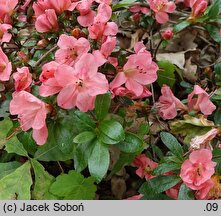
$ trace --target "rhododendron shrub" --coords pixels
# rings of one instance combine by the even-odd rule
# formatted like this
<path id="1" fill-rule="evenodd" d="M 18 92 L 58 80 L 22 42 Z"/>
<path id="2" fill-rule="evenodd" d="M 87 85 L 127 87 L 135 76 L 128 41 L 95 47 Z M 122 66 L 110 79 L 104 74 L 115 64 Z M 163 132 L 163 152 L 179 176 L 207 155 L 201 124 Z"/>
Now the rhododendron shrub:
<path id="1" fill-rule="evenodd" d="M 124 200 L 155 199 L 220 199 L 221 151 L 220 145 L 221 117 L 221 76 L 220 49 L 221 45 L 220 28 L 221 1 L 217 0 L 212 1 L 202 0 L 147 0 L 139 1 L 83 0 L 0 0 L 0 170 L 5 170 L 0 176 L 0 199 L 46 200 L 51 199 L 120 199 Z M 119 181 L 122 186 L 119 191 Z"/>

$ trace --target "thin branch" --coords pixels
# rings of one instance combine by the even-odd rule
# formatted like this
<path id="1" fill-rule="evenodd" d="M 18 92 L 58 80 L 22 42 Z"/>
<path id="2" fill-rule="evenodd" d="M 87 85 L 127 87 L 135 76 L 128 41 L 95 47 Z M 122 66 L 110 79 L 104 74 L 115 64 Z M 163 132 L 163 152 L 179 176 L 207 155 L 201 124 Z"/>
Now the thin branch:
<path id="1" fill-rule="evenodd" d="M 49 50 L 43 55 L 42 56 L 34 65 L 33 67 L 34 67 L 38 66 L 45 57 L 46 57 L 52 52 L 57 49 L 58 46 L 56 45 Z"/>

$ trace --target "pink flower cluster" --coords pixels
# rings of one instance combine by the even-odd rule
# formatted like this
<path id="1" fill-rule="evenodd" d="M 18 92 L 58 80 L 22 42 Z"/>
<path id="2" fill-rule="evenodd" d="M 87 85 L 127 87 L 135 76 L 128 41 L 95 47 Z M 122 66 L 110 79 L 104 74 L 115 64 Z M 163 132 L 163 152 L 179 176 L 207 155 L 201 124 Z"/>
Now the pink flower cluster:
<path id="1" fill-rule="evenodd" d="M 214 167 L 216 166 L 216 163 L 212 161 L 212 154 L 210 150 L 206 149 L 200 149 L 202 150 L 197 150 L 192 152 L 189 157 L 189 159 L 185 160 L 181 167 L 181 171 L 180 176 L 185 184 L 190 188 L 194 190 L 197 190 L 196 195 L 195 195 L 197 199 L 206 199 L 209 191 L 213 186 L 213 181 L 211 180 L 211 176 L 213 175 L 215 171 Z"/>
<path id="2" fill-rule="evenodd" d="M 203 89 L 197 85 L 194 86 L 194 89 L 192 93 L 188 95 L 188 108 L 177 98 L 174 95 L 171 90 L 168 86 L 164 84 L 161 90 L 162 95 L 160 96 L 159 101 L 157 105 L 159 108 L 159 114 L 164 120 L 168 119 L 172 119 L 176 117 L 177 115 L 177 110 L 184 110 L 182 111 L 188 110 L 189 112 L 193 111 L 197 112 L 201 112 L 205 115 L 210 115 L 216 108 L 216 106 L 209 100 L 210 96 Z"/>

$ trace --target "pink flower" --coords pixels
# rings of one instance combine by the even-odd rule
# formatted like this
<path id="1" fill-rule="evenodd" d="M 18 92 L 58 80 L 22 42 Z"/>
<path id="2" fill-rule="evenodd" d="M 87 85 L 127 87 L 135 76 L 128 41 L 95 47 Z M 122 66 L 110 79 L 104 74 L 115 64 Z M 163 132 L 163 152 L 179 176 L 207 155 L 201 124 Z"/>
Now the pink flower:
<path id="1" fill-rule="evenodd" d="M 89 27 L 88 26 L 93 24 L 94 19 L 96 15 L 96 12 L 92 10 L 90 9 L 92 8 L 90 8 L 93 1 L 94 0 L 83 0 L 79 2 L 78 3 L 77 5 L 76 8 L 80 13 L 80 16 L 77 17 L 77 20 L 81 26 L 85 27 Z"/>
<path id="2" fill-rule="evenodd" d="M 0 43 L 7 42 L 9 42 L 11 39 L 12 35 L 9 33 L 8 32 L 9 29 L 12 29 L 12 26 L 8 24 L 1 24 L 0 22 Z"/>
<path id="3" fill-rule="evenodd" d="M 198 190 L 195 194 L 196 199 L 199 200 L 204 200 L 209 198 L 208 195 L 210 194 L 208 194 L 211 189 L 213 188 L 214 184 L 212 180 L 213 179 L 210 179 L 208 180 L 204 183 L 200 186 L 202 186 L 201 189 Z"/>
<path id="4" fill-rule="evenodd" d="M 188 95 L 188 107 L 189 111 L 193 111 L 193 110 L 197 111 L 201 111 L 204 115 L 208 115 L 212 114 L 212 113 L 216 108 L 216 106 L 209 100 L 209 96 L 202 88 L 197 85 L 195 85 L 192 93 Z M 197 98 L 195 97 L 193 96 L 197 96 Z"/>
<path id="5" fill-rule="evenodd" d="M 99 5 L 98 9 L 97 14 L 93 21 L 93 24 L 88 27 L 89 33 L 89 38 L 97 40 L 102 39 L 102 41 L 106 40 L 107 36 L 114 36 L 117 34 L 118 28 L 117 24 L 113 22 L 109 22 L 107 21 L 111 18 L 112 10 L 110 6 L 102 3 L 102 4 Z"/>
<path id="6" fill-rule="evenodd" d="M 182 183 L 183 182 L 180 182 L 171 188 L 165 191 L 166 195 L 171 198 L 175 200 L 179 199 L 178 198 L 179 190 Z"/>
<path id="7" fill-rule="evenodd" d="M 138 96 L 142 93 L 143 90 L 142 85 L 150 84 L 151 83 L 155 81 L 157 77 L 156 72 L 158 68 L 154 62 L 152 62 L 151 56 L 149 52 L 145 50 L 138 50 L 137 48 L 138 42 L 136 46 L 135 44 L 135 48 L 136 54 L 130 55 L 127 62 L 124 66 L 124 72 L 119 72 L 111 84 L 112 89 L 116 88 L 125 83 L 127 88 L 132 91 Z"/>
<path id="8" fill-rule="evenodd" d="M 72 3 L 71 0 L 38 0 L 36 4 L 36 1 L 33 5 L 33 7 L 35 14 L 37 17 L 45 13 L 45 10 L 50 9 L 54 9 L 57 14 L 61 14 L 63 12 L 68 10 L 71 11 L 75 8 L 77 3 Z"/>
<path id="9" fill-rule="evenodd" d="M 109 37 L 111 36 L 107 37 L 106 41 L 102 44 L 100 50 L 94 50 L 93 53 L 94 57 L 95 55 L 96 61 L 97 61 L 99 66 L 103 65 L 107 60 L 108 62 L 108 57 L 110 56 L 116 45 L 116 37 Z"/>
<path id="10" fill-rule="evenodd" d="M 175 3 L 171 1 L 169 3 L 168 0 L 149 0 L 150 6 L 150 7 L 155 13 L 155 17 L 158 23 L 163 24 L 167 22 L 169 18 L 168 14 L 166 13 L 173 13 L 176 7 Z"/>
<path id="11" fill-rule="evenodd" d="M 162 38 L 165 40 L 171 40 L 173 38 L 173 34 L 172 30 L 168 29 L 164 31 L 161 33 Z"/>
<path id="12" fill-rule="evenodd" d="M 13 13 L 15 8 L 18 3 L 18 0 L 0 0 L 0 22 L 5 23 L 11 23 L 11 19 L 10 17 Z"/>
<path id="13" fill-rule="evenodd" d="M 208 3 L 207 0 L 189 0 L 188 3 L 189 6 L 192 10 L 191 14 L 190 19 L 194 19 L 199 17 L 204 13 L 207 8 Z"/>
<path id="14" fill-rule="evenodd" d="M 136 96 L 140 96 L 143 92 L 143 86 L 154 82 L 157 78 L 157 73 L 158 67 L 155 62 L 152 61 L 151 55 L 146 49 L 142 42 L 137 42 L 139 43 L 136 43 L 134 48 L 136 53 L 129 56 L 128 60 L 124 66 L 123 68 L 123 72 L 118 72 L 118 73 L 113 81 L 111 82 L 110 87 L 112 90 L 119 87 L 124 84 L 127 89 L 133 92 Z"/>
<path id="15" fill-rule="evenodd" d="M 17 72 L 15 73 L 13 73 L 13 77 L 15 81 L 15 90 L 18 91 L 23 91 L 21 90 L 28 91 L 29 89 L 29 87 L 32 82 L 32 76 L 30 72 L 29 71 L 28 67 L 23 67 L 21 68 L 17 68 Z"/>
<path id="16" fill-rule="evenodd" d="M 131 196 L 133 197 L 128 197 L 127 200 L 139 200 L 145 195 L 142 194 L 138 194 L 140 195 Z"/>
<path id="17" fill-rule="evenodd" d="M 20 7 L 21 10 L 24 10 L 28 7 L 32 0 L 25 0 L 25 3 L 21 6 Z"/>
<path id="18" fill-rule="evenodd" d="M 164 119 L 164 120 L 168 119 L 172 119 L 176 117 L 178 108 L 179 109 L 184 110 L 186 110 L 186 106 L 183 104 L 181 102 L 178 98 L 175 97 L 171 90 L 168 86 L 164 84 L 161 89 L 161 92 L 162 94 L 159 99 L 159 103 L 156 105 L 160 107 L 159 112 L 160 117 Z"/>
<path id="19" fill-rule="evenodd" d="M 12 70 L 12 67 L 11 62 L 9 62 L 8 58 L 2 50 L 0 46 L 0 79 L 1 81 L 5 81 L 9 80 Z"/>
<path id="20" fill-rule="evenodd" d="M 150 179 L 154 177 L 151 173 L 153 169 L 155 169 L 158 165 L 159 164 L 151 160 L 147 157 L 146 156 L 145 154 L 140 154 L 142 155 L 137 156 L 134 160 L 132 164 L 134 166 L 138 168 L 136 171 L 136 173 L 140 178 L 144 178 L 144 176 L 146 180 Z"/>
<path id="21" fill-rule="evenodd" d="M 112 97 L 118 96 L 123 97 L 125 96 L 132 99 L 140 99 L 144 98 L 149 97 L 152 95 L 150 91 L 146 88 L 148 87 L 143 86 L 143 91 L 141 95 L 137 96 L 135 95 L 133 91 L 131 91 L 124 87 L 119 87 L 112 90 Z"/>
<path id="22" fill-rule="evenodd" d="M 129 7 L 129 11 L 134 13 L 143 12 L 141 13 L 146 14 L 150 12 L 150 9 L 146 7 L 143 7 L 138 5 L 134 5 L 134 6 Z"/>
<path id="23" fill-rule="evenodd" d="M 57 44 L 60 49 L 56 51 L 55 56 L 56 61 L 61 64 L 67 64 L 71 66 L 73 66 L 83 54 L 88 52 L 90 49 L 90 44 L 88 40 L 82 37 L 77 40 L 77 39 L 72 36 L 68 36 L 64 34 L 62 34 L 59 39 Z"/>
<path id="24" fill-rule="evenodd" d="M 59 93 L 61 91 L 62 87 L 57 81 L 55 78 L 55 73 L 60 65 L 60 64 L 56 63 L 58 62 L 52 61 L 53 62 L 46 63 L 42 68 L 43 70 L 40 76 L 40 80 L 42 83 L 41 87 L 40 85 L 39 94 L 44 97 L 45 97 Z"/>
<path id="25" fill-rule="evenodd" d="M 181 177 L 183 181 L 187 186 L 188 187 L 194 190 L 201 190 L 206 189 L 204 188 L 208 186 L 208 182 L 215 171 L 214 167 L 216 166 L 216 163 L 212 161 L 212 154 L 210 150 L 206 149 L 201 149 L 192 152 L 189 157 L 189 159 L 185 160 L 181 167 L 180 177 Z"/>
<path id="26" fill-rule="evenodd" d="M 118 27 L 116 23 L 114 22 L 101 23 L 97 22 L 99 23 L 94 23 L 94 24 L 88 27 L 89 33 L 89 38 L 96 40 L 102 39 L 102 37 L 106 38 L 108 36 L 114 36 L 116 35 L 118 31 Z"/>
<path id="27" fill-rule="evenodd" d="M 31 128 L 33 129 L 33 133 L 32 135 L 37 144 L 40 145 L 44 144 L 46 141 L 48 136 L 48 132 L 45 120 L 46 120 L 47 110 L 47 105 L 43 102 L 31 94 L 25 91 L 19 91 L 21 92 L 17 92 L 13 93 L 13 98 L 10 103 L 10 113 L 13 115 L 18 115 L 19 123 L 20 121 L 21 126 L 20 126 L 23 131 L 27 131 Z"/>
<path id="28" fill-rule="evenodd" d="M 39 32 L 54 32 L 58 31 L 59 26 L 58 28 L 57 16 L 54 10 L 55 9 L 47 9 L 49 10 L 45 10 L 45 13 L 37 17 L 37 19 L 35 23 L 36 30 Z"/>
<path id="29" fill-rule="evenodd" d="M 110 5 L 112 2 L 112 0 L 95 0 L 95 2 L 100 3 L 98 4 L 104 3 Z"/>
<path id="30" fill-rule="evenodd" d="M 83 112 L 94 109 L 94 102 L 97 94 L 105 94 L 108 90 L 108 82 L 106 78 L 103 74 L 97 72 L 98 68 L 96 60 L 92 54 L 87 53 L 82 56 L 73 68 L 67 65 L 61 65 L 55 73 L 55 77 L 57 81 L 63 88 L 58 95 L 57 100 L 59 106 L 65 109 L 70 109 L 76 106 Z"/>

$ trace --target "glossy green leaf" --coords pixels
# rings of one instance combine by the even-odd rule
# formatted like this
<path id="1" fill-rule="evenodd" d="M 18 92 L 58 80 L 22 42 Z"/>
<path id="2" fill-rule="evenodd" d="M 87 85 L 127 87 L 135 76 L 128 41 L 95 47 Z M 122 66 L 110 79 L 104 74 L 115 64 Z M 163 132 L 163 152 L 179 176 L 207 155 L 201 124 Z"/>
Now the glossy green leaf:
<path id="1" fill-rule="evenodd" d="M 103 120 L 106 115 L 107 115 L 110 105 L 111 101 L 111 97 L 110 93 L 105 93 L 107 94 L 98 95 L 96 96 L 95 105 L 95 112 L 98 120 Z"/>
<path id="2" fill-rule="evenodd" d="M 191 25 L 191 23 L 187 21 L 182 21 L 182 22 L 175 24 L 173 29 L 174 33 L 177 33 L 181 31 L 187 27 Z"/>
<path id="3" fill-rule="evenodd" d="M 102 143 L 98 140 L 96 140 L 95 143 L 95 145 L 91 154 L 88 160 L 88 166 L 90 174 L 95 178 L 97 182 L 100 182 L 107 172 L 109 165 L 110 161 L 110 157 L 109 153 L 108 146 Z"/>
<path id="4" fill-rule="evenodd" d="M 102 121 L 99 126 L 99 130 L 109 138 L 118 142 L 123 141 L 125 139 L 125 135 L 124 130 L 121 124 L 118 122 L 114 120 L 104 120 L 106 121 Z"/>
<path id="5" fill-rule="evenodd" d="M 132 133 L 127 132 L 125 135 L 125 140 L 116 145 L 118 146 L 117 147 L 122 151 L 126 153 L 133 153 L 138 152 L 143 150 L 144 144 L 143 142 L 139 137 Z"/>
<path id="6" fill-rule="evenodd" d="M 176 176 L 158 176 L 156 177 L 151 179 L 144 183 L 143 184 L 139 190 L 139 192 L 145 195 L 152 194 L 154 194 L 161 193 L 169 189 L 174 186 L 181 181 L 181 178 Z"/>
<path id="7" fill-rule="evenodd" d="M 83 143 L 91 141 L 96 137 L 95 133 L 94 133 L 90 131 L 85 131 L 81 133 L 76 136 L 73 140 L 75 143 Z"/>
<path id="8" fill-rule="evenodd" d="M 31 199 L 30 188 L 32 184 L 32 179 L 30 171 L 31 166 L 29 161 L 27 161 L 27 162 L 15 170 L 15 171 L 8 175 L 4 177 L 0 180 L 0 200 L 14 200 L 12 199 L 21 200 L 29 200 Z"/>
<path id="9" fill-rule="evenodd" d="M 173 64 L 168 61 L 160 61 L 159 60 L 158 65 L 161 70 L 158 71 L 158 77 L 157 82 L 161 88 L 163 84 L 165 84 L 171 87 L 172 88 L 175 83 L 176 79 L 175 81 L 175 75 L 174 73 L 176 68 Z"/>
<path id="10" fill-rule="evenodd" d="M 73 170 L 70 170 L 68 174 L 64 174 L 57 177 L 55 182 L 51 185 L 50 190 L 51 193 L 66 200 L 90 200 L 95 198 L 96 186 L 94 185 L 94 181 L 93 177 L 85 178 L 79 173 Z"/>
<path id="11" fill-rule="evenodd" d="M 194 196 L 193 191 L 189 188 L 183 183 L 180 187 L 178 196 L 178 200 L 194 200 Z"/>
<path id="12" fill-rule="evenodd" d="M 152 172 L 153 175 L 160 175 L 164 174 L 169 171 L 179 170 L 181 165 L 182 164 L 170 163 L 162 163 L 164 164 L 159 164 Z"/>
<path id="13" fill-rule="evenodd" d="M 162 141 L 173 154 L 182 159 L 183 159 L 183 155 L 184 153 L 181 145 L 173 135 L 167 132 L 161 132 L 160 135 Z"/>

